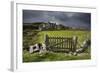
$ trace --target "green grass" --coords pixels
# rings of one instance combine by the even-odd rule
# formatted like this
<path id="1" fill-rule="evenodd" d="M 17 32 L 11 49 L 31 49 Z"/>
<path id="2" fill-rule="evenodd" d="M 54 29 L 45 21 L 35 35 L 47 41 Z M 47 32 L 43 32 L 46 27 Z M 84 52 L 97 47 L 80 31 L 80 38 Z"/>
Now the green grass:
<path id="1" fill-rule="evenodd" d="M 23 39 L 23 46 L 25 47 L 30 45 L 34 45 L 36 43 L 44 43 L 44 37 L 47 33 L 48 36 L 55 37 L 70 37 L 77 36 L 78 38 L 78 43 L 82 44 L 82 42 L 88 38 L 91 39 L 91 32 L 89 31 L 83 31 L 73 30 L 75 31 L 71 30 L 61 30 L 55 31 L 57 30 L 53 31 L 45 31 L 31 30 L 31 31 L 27 33 L 29 34 L 24 34 Z M 49 52 L 49 53 L 42 54 L 42 56 L 41 56 L 37 53 L 29 54 L 27 50 L 26 52 L 24 49 L 23 54 L 23 62 L 33 62 L 48 61 L 57 61 L 72 60 L 79 60 L 90 59 L 91 58 L 90 51 L 90 47 L 88 50 L 88 54 L 87 52 L 78 56 L 69 56 L 63 53 L 53 53 Z"/>
<path id="2" fill-rule="evenodd" d="M 78 38 L 78 42 L 82 43 L 85 39 L 86 41 L 86 38 L 90 38 L 88 39 L 92 38 L 89 36 L 91 36 L 90 31 L 77 31 L 69 30 L 71 31 L 67 30 L 62 30 L 58 31 L 44 31 L 37 33 L 42 36 L 39 36 L 39 37 L 38 41 L 42 43 L 44 42 L 44 37 L 47 33 L 48 36 L 55 37 L 70 37 L 77 36 Z"/>
<path id="3" fill-rule="evenodd" d="M 90 54 L 87 53 L 81 54 L 77 56 L 72 56 L 74 55 L 71 56 L 67 54 L 63 53 L 54 53 L 50 52 L 42 54 L 42 57 L 41 55 L 37 53 L 31 54 L 27 52 L 24 51 L 23 57 L 24 55 L 23 60 L 23 62 L 35 62 L 48 61 L 60 61 L 73 60 L 81 60 L 90 59 Z"/>

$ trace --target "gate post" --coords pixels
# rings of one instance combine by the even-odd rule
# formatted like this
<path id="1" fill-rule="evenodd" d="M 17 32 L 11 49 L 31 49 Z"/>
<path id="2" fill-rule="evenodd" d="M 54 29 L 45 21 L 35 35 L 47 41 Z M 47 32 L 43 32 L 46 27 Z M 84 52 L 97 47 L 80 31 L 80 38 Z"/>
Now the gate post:
<path id="1" fill-rule="evenodd" d="M 44 35 L 44 42 L 46 46 L 46 49 L 48 49 L 48 35 L 46 35 L 48 34 Z"/>
<path id="2" fill-rule="evenodd" d="M 77 43 L 78 37 L 77 36 L 73 36 L 73 45 L 72 52 L 75 52 L 77 48 Z"/>

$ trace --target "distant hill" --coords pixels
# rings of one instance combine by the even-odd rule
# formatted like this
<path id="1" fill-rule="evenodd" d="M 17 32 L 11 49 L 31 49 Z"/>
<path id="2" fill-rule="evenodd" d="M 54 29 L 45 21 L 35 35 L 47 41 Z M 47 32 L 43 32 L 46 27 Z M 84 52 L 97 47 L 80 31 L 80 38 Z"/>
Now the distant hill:
<path id="1" fill-rule="evenodd" d="M 47 23 L 41 22 L 36 22 L 34 23 L 23 23 L 23 29 L 38 29 L 40 25 L 44 24 L 48 24 Z"/>
<path id="2" fill-rule="evenodd" d="M 23 29 L 39 29 L 40 28 L 40 25 L 42 29 L 44 29 L 47 28 L 46 30 L 48 29 L 48 30 L 52 28 L 52 29 L 56 29 L 54 28 L 55 26 L 58 27 L 60 29 L 66 30 L 66 29 L 73 29 L 73 30 L 91 30 L 91 29 L 88 29 L 83 27 L 71 27 L 71 26 L 66 26 L 62 24 L 52 23 L 51 22 L 48 22 L 48 23 L 46 22 L 23 23 Z M 43 25 L 45 25 L 45 28 L 43 28 Z M 48 28 L 49 27 L 49 28 Z"/>

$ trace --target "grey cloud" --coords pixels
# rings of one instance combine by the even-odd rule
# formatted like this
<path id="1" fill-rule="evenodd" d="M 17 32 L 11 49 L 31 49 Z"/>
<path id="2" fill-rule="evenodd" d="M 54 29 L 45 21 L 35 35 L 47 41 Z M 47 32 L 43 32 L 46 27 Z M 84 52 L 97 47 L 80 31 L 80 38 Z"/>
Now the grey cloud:
<path id="1" fill-rule="evenodd" d="M 64 12 L 50 11 L 43 11 L 29 10 L 23 10 L 23 22 L 25 23 L 40 22 L 49 22 L 47 21 L 55 22 L 59 24 L 62 24 L 67 26 L 80 27 L 90 28 L 91 24 L 91 14 L 89 13 L 85 13 L 71 12 Z"/>

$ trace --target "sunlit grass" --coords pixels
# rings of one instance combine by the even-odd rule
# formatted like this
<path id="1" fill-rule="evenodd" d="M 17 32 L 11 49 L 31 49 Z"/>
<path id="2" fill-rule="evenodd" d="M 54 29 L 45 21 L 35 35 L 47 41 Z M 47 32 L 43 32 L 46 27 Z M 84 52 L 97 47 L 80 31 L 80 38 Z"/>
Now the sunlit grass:
<path id="1" fill-rule="evenodd" d="M 45 38 L 45 35 L 48 35 L 50 37 L 70 37 L 77 36 L 78 38 L 78 42 L 82 43 L 82 42 L 88 38 L 90 39 L 91 37 L 91 35 L 89 31 L 73 31 L 65 30 L 61 30 L 59 31 L 44 31 L 37 33 L 40 35 L 41 35 L 38 40 L 39 42 L 43 43 Z"/>

